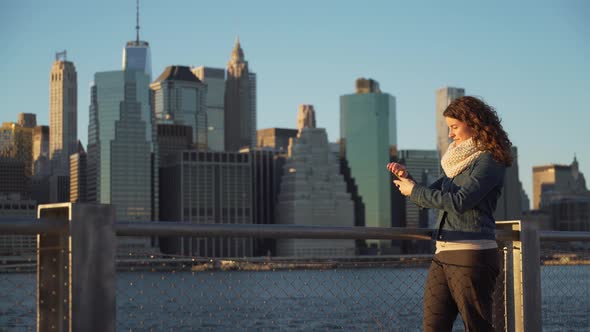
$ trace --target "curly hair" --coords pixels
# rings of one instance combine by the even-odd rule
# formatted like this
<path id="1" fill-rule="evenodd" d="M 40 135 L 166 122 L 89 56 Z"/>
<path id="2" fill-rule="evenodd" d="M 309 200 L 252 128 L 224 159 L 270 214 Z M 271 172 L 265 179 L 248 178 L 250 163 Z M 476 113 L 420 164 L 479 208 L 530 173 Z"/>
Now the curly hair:
<path id="1" fill-rule="evenodd" d="M 508 167 L 512 164 L 512 158 L 511 148 L 512 144 L 502 126 L 501 121 L 495 110 L 480 99 L 470 96 L 465 96 L 456 99 L 450 103 L 443 113 L 444 116 L 456 119 L 464 123 L 473 130 L 473 140 L 479 150 L 491 152 L 494 160 Z"/>

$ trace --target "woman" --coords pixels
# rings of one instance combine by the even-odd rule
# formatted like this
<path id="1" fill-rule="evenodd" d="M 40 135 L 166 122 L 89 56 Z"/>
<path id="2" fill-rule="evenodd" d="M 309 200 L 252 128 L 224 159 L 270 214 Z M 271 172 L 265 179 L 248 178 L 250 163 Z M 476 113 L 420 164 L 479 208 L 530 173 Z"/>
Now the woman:
<path id="1" fill-rule="evenodd" d="M 388 169 L 398 177 L 394 182 L 402 194 L 421 207 L 438 209 L 439 213 L 433 237 L 436 241 L 436 252 L 429 269 L 424 292 L 423 315 L 423 331 L 451 331 L 456 317 L 460 312 L 466 331 L 493 331 L 492 320 L 492 295 L 499 270 L 499 258 L 495 236 L 495 221 L 493 215 L 502 188 L 505 171 L 512 161 L 511 144 L 496 112 L 481 100 L 470 96 L 455 99 L 443 113 L 449 130 L 449 136 L 453 141 L 440 161 L 444 175 L 427 188 L 414 182 L 403 165 L 395 163 L 387 164 Z"/>

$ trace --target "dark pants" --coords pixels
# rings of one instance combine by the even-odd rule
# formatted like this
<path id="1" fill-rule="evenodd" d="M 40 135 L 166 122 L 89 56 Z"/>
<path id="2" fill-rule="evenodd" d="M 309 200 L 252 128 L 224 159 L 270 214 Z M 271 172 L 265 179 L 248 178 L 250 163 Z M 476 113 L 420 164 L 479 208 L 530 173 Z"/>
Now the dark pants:
<path id="1" fill-rule="evenodd" d="M 464 322 L 465 331 L 493 331 L 492 313 L 493 309 L 493 294 L 499 269 L 499 255 L 497 249 L 490 249 L 486 250 L 468 250 L 446 251 L 436 254 L 429 269 L 424 292 L 423 315 L 423 331 L 450 331 L 459 312 Z"/>

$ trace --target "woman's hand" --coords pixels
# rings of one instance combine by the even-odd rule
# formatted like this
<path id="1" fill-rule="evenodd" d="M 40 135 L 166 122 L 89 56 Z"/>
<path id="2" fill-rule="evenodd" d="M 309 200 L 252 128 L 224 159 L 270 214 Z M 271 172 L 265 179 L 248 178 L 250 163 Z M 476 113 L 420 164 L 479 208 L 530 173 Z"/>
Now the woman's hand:
<path id="1" fill-rule="evenodd" d="M 398 180 L 394 180 L 393 182 L 400 191 L 402 195 L 406 196 L 406 197 L 410 195 L 412 191 L 415 184 L 415 182 L 407 178 L 401 178 Z"/>
<path id="2" fill-rule="evenodd" d="M 407 178 L 408 174 L 406 166 L 403 165 L 398 163 L 392 162 L 387 164 L 387 168 L 388 170 L 399 178 Z"/>

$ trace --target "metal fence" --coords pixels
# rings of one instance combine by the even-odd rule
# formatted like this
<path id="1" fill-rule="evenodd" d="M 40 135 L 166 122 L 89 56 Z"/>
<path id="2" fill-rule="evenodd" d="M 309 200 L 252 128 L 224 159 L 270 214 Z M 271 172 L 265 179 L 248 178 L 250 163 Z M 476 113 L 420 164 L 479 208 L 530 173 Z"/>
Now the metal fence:
<path id="1" fill-rule="evenodd" d="M 383 257 L 363 260 L 356 257 L 333 259 L 236 259 L 228 260 L 212 259 L 207 261 L 176 259 L 154 255 L 130 255 L 135 261 L 118 270 L 117 291 L 117 329 L 124 330 L 144 329 L 157 331 L 164 330 L 188 330 L 197 327 L 202 330 L 332 330 L 336 329 L 350 331 L 420 329 L 421 323 L 422 288 L 429 260 L 426 256 L 403 260 L 398 257 Z"/>
<path id="2" fill-rule="evenodd" d="M 564 236 L 564 232 L 559 233 L 549 232 L 541 233 L 541 272 L 542 306 L 542 319 L 544 331 L 561 331 L 565 329 L 571 331 L 590 331 L 590 240 L 586 237 L 584 241 L 575 241 L 584 239 L 574 235 L 572 239 L 568 240 L 555 241 L 556 237 Z"/>
<path id="3" fill-rule="evenodd" d="M 222 236 L 270 238 L 359 239 L 428 239 L 429 230 L 320 227 L 283 227 L 275 225 L 196 225 L 173 223 L 114 223 L 114 214 L 109 206 L 69 204 L 50 205 L 40 210 L 41 220 L 0 223 L 0 234 L 39 234 L 37 250 L 20 261 L 6 262 L 0 268 L 0 287 L 4 295 L 0 305 L 0 330 L 131 330 L 333 330 L 420 330 L 423 285 L 430 256 L 402 256 L 306 258 L 302 259 L 267 257 L 229 260 L 173 256 L 133 251 L 119 257 L 115 255 L 116 235 L 135 236 L 186 236 L 205 237 Z M 565 329 L 574 330 L 588 328 L 589 253 L 590 233 L 545 232 L 523 229 L 519 222 L 498 222 L 498 235 L 503 265 L 495 296 L 495 325 L 499 331 L 541 330 L 541 319 L 545 331 Z M 456 330 L 463 330 L 459 318 L 455 325 Z M 563 245 L 577 239 L 574 246 Z M 539 239 L 544 250 L 539 251 Z"/>

